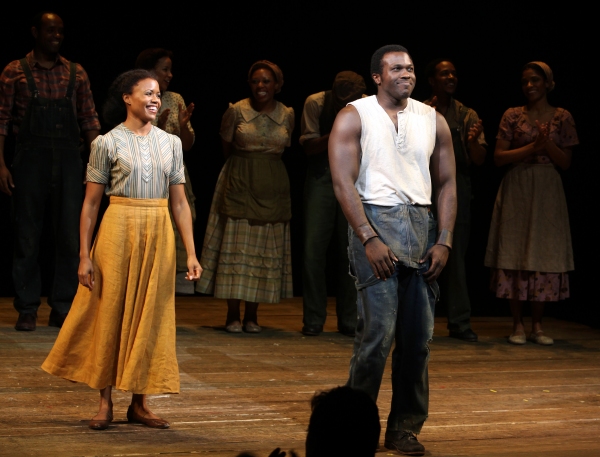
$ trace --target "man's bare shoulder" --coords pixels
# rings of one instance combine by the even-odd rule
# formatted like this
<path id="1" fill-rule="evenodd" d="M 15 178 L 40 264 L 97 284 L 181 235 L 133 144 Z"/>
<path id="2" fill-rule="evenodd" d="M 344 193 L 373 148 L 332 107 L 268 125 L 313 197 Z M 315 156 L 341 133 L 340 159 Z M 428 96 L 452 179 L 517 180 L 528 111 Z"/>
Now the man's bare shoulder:
<path id="1" fill-rule="evenodd" d="M 360 116 L 358 111 L 353 105 L 348 105 L 340 110 L 336 117 L 334 125 L 334 130 L 340 130 L 346 132 L 356 131 L 360 132 L 361 128 L 361 121 Z"/>

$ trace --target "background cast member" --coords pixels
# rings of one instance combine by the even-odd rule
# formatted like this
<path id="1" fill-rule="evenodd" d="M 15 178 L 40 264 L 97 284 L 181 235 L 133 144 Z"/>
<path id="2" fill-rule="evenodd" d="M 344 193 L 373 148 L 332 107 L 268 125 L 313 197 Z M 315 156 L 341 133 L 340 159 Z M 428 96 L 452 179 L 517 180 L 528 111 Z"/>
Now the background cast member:
<path id="1" fill-rule="evenodd" d="M 336 310 L 338 331 L 349 336 L 354 336 L 356 323 L 356 291 L 353 280 L 348 273 L 348 223 L 334 194 L 329 165 L 327 144 L 332 125 L 338 112 L 350 102 L 360 98 L 365 93 L 366 87 L 364 80 L 361 76 L 351 71 L 342 71 L 336 75 L 332 89 L 311 95 L 306 99 L 301 121 L 302 136 L 300 140 L 308 157 L 308 165 L 304 191 L 304 247 L 303 270 L 303 334 L 311 336 L 319 335 L 323 329 L 327 314 L 326 266 L 327 252 L 330 243 L 335 250 L 336 294 Z"/>
<path id="2" fill-rule="evenodd" d="M 147 70 L 132 70 L 119 76 L 112 85 L 104 112 L 105 120 L 111 125 L 122 122 L 112 130 L 94 141 L 88 165 L 86 195 L 81 216 L 81 259 L 78 272 L 80 285 L 71 310 L 50 353 L 42 366 L 45 371 L 68 380 L 83 382 L 100 391 L 100 410 L 88 425 L 95 430 L 107 429 L 113 417 L 111 387 L 134 393 L 127 414 L 128 421 L 141 423 L 154 428 L 169 428 L 169 423 L 152 414 L 146 403 L 146 394 L 179 393 L 179 378 L 175 344 L 175 248 L 168 208 L 169 199 L 174 217 L 188 252 L 188 280 L 199 279 L 201 269 L 195 255 L 190 212 L 183 189 L 184 175 L 181 145 L 179 138 L 153 126 L 151 122 L 160 108 L 160 90 L 157 82 Z M 91 251 L 90 246 L 103 191 L 110 196 L 110 205 L 106 211 Z"/>
<path id="3" fill-rule="evenodd" d="M 454 230 L 452 253 L 439 279 L 442 300 L 446 303 L 448 310 L 448 329 L 451 337 L 473 342 L 478 340 L 477 334 L 472 330 L 470 320 L 471 310 L 465 266 L 465 258 L 470 236 L 470 208 L 472 196 L 470 173 L 470 164 L 481 165 L 485 161 L 486 145 L 482 122 L 475 111 L 465 106 L 453 97 L 458 85 L 457 72 L 452 62 L 440 58 L 427 65 L 425 73 L 432 88 L 432 97 L 423 103 L 433 106 L 445 119 L 451 131 L 456 164 L 457 214 Z"/>
<path id="4" fill-rule="evenodd" d="M 338 114 L 329 140 L 329 155 L 335 193 L 352 229 L 349 244 L 350 267 L 356 277 L 358 321 L 348 385 L 365 391 L 376 401 L 391 344 L 396 341 L 392 359 L 392 402 L 385 435 L 385 447 L 409 455 L 423 455 L 424 447 L 416 438 L 428 416 L 429 390 L 428 378 L 429 342 L 433 336 L 434 306 L 439 295 L 436 281 L 447 260 L 451 247 L 456 208 L 455 164 L 453 156 L 451 134 L 443 117 L 429 106 L 410 98 L 416 82 L 413 62 L 406 49 L 398 45 L 388 45 L 377 50 L 371 58 L 371 73 L 378 95 L 356 100 Z M 436 240 L 435 231 L 436 223 L 431 213 L 432 195 L 437 211 L 440 229 Z"/>
<path id="5" fill-rule="evenodd" d="M 161 106 L 158 114 L 152 123 L 168 133 L 180 136 L 183 151 L 189 151 L 194 144 L 195 136 L 190 120 L 194 109 L 193 103 L 186 107 L 183 97 L 179 94 L 168 90 L 169 85 L 173 77 L 172 70 L 172 63 L 173 55 L 171 51 L 160 48 L 151 48 L 141 52 L 136 61 L 136 67 L 151 71 L 158 82 L 161 92 Z M 194 295 L 194 283 L 186 280 L 187 270 L 187 255 L 184 243 L 177 229 L 174 218 L 170 215 L 175 236 L 177 258 L 176 263 L 176 293 Z M 185 177 L 184 190 L 192 216 L 192 225 L 196 220 L 195 200 L 191 182 L 187 168 L 184 162 Z"/>
<path id="6" fill-rule="evenodd" d="M 281 157 L 284 147 L 290 146 L 294 120 L 294 111 L 275 100 L 275 94 L 279 93 L 283 84 L 283 76 L 279 66 L 264 60 L 253 63 L 248 74 L 251 97 L 230 105 L 223 117 L 220 131 L 226 162 L 219 176 L 212 203 L 201 257 L 204 273 L 196 288 L 200 293 L 213 293 L 215 297 L 227 299 L 228 307 L 226 330 L 233 333 L 246 332 L 257 333 L 262 330 L 257 321 L 258 302 L 278 303 L 281 298 L 292 297 L 292 281 L 290 235 L 291 204 L 289 179 Z M 240 318 L 240 300 L 245 300 L 243 327 Z"/>
<path id="7" fill-rule="evenodd" d="M 35 16 L 31 30 L 35 43 L 34 49 L 23 59 L 11 62 L 0 75 L 0 191 L 12 196 L 14 231 L 13 279 L 15 290 L 14 308 L 20 313 L 14 329 L 25 331 L 35 331 L 41 291 L 41 279 L 38 259 L 42 234 L 46 206 L 50 205 L 55 248 L 55 264 L 53 282 L 48 299 L 51 310 L 48 325 L 61 328 L 77 289 L 77 273 L 79 243 L 78 230 L 83 193 L 82 157 L 80 149 L 81 133 L 85 136 L 86 149 L 99 133 L 100 127 L 87 74 L 81 66 L 62 57 L 59 52 L 64 36 L 63 20 L 54 13 L 47 12 Z M 4 144 L 12 120 L 17 146 L 11 173 L 4 160 Z"/>
<path id="8" fill-rule="evenodd" d="M 542 322 L 544 303 L 557 301 L 569 297 L 568 271 L 574 269 L 573 254 L 567 208 L 562 182 L 556 167 L 566 170 L 571 165 L 572 148 L 579 143 L 573 118 L 567 110 L 550 106 L 546 96 L 555 86 L 551 69 L 547 64 L 538 61 L 528 63 L 522 71 L 521 86 L 527 101 L 526 106 L 510 108 L 504 114 L 500 123 L 494 157 L 497 166 L 512 164 L 499 188 L 494 207 L 484 265 L 492 268 L 491 286 L 497 297 L 509 299 L 513 322 L 513 330 L 507 341 L 513 344 L 525 344 L 526 337 L 522 315 L 523 302 L 530 302 L 532 311 L 532 329 L 528 339 L 542 345 L 552 345 L 554 340 L 543 333 Z"/>

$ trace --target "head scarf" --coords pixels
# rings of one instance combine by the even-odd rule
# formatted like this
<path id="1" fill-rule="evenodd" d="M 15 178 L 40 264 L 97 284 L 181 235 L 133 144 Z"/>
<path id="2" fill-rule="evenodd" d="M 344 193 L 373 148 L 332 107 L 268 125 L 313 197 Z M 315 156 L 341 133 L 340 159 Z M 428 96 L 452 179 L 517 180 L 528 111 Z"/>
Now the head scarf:
<path id="1" fill-rule="evenodd" d="M 283 85 L 284 81 L 283 75 L 281 69 L 275 64 L 267 60 L 260 60 L 252 64 L 249 71 L 248 76 L 248 80 L 250 80 L 254 72 L 258 69 L 263 68 L 267 68 L 271 70 L 274 75 L 276 82 L 276 88 L 275 93 L 279 94 Z"/>
<path id="2" fill-rule="evenodd" d="M 366 92 L 366 85 L 363 77 L 352 71 L 342 71 L 337 74 L 334 80 L 332 90 L 333 100 L 336 111 L 338 111 L 349 103 L 361 97 Z"/>
<path id="3" fill-rule="evenodd" d="M 544 73 L 546 78 L 546 82 L 549 84 L 548 91 L 549 92 L 553 90 L 555 86 L 555 83 L 553 79 L 553 73 L 549 66 L 545 63 L 540 61 L 532 61 L 527 64 L 528 66 L 531 65 L 538 67 Z"/>

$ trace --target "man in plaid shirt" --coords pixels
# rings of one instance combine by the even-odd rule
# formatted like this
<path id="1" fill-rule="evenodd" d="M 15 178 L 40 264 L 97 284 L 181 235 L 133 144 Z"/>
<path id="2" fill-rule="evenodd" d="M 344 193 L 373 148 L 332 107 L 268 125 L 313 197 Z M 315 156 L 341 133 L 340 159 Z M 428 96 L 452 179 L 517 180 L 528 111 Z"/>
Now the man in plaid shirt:
<path id="1" fill-rule="evenodd" d="M 45 12 L 36 16 L 31 30 L 35 41 L 34 49 L 23 59 L 11 62 L 0 75 L 0 190 L 12 198 L 14 221 L 14 238 L 13 278 L 15 289 L 14 305 L 19 314 L 15 329 L 31 331 L 36 329 L 37 311 L 40 304 L 41 284 L 38 258 L 46 205 L 50 208 L 55 246 L 55 268 L 53 284 L 47 301 L 52 309 L 48 325 L 62 327 L 78 285 L 79 217 L 83 197 L 80 143 L 83 134 L 87 148 L 99 133 L 100 127 L 87 74 L 79 64 L 72 63 L 58 54 L 64 37 L 62 19 L 54 13 Z M 11 122 L 17 146 L 11 170 L 5 162 L 4 146 Z"/>

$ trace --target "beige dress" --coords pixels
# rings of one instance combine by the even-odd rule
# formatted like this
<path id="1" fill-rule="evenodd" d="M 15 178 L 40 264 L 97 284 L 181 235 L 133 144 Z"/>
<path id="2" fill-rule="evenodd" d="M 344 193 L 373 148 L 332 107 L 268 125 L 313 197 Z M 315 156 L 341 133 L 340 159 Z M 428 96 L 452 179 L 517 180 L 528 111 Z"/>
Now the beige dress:
<path id="1" fill-rule="evenodd" d="M 289 178 L 280 157 L 284 148 L 290 146 L 294 120 L 294 111 L 278 102 L 273 112 L 266 114 L 257 113 L 251 106 L 249 98 L 230 106 L 223 117 L 220 134 L 223 140 L 232 143 L 233 151 L 220 173 L 210 211 L 200 262 L 204 271 L 196 287 L 197 292 L 212 294 L 217 298 L 246 300 L 250 302 L 277 303 L 282 298 L 293 296 L 291 263 Z"/>
<path id="2" fill-rule="evenodd" d="M 523 162 L 513 164 L 503 179 L 496 198 L 489 235 L 484 265 L 492 268 L 492 288 L 498 297 L 528 301 L 556 301 L 570 296 L 567 272 L 574 269 L 573 254 L 567 207 L 561 179 L 549 155 L 530 155 Z M 501 121 L 497 138 L 509 141 L 511 150 L 534 142 L 539 130 L 528 122 L 523 106 L 506 110 Z M 568 111 L 557 107 L 550 123 L 550 138 L 559 148 L 571 148 L 579 143 L 573 119 Z"/>
<path id="3" fill-rule="evenodd" d="M 72 381 L 83 382 L 95 389 L 102 389 L 108 386 L 138 394 L 179 393 L 179 375 L 176 357 L 174 296 L 175 272 L 175 246 L 168 209 L 169 186 L 184 183 L 181 141 L 176 137 L 154 127 L 147 136 L 137 136 L 122 125 L 93 141 L 87 175 L 88 181 L 106 185 L 106 192 L 110 197 L 110 204 L 104 215 L 91 252 L 95 282 L 92 292 L 80 284 L 70 311 L 51 351 L 41 368 L 49 373 Z"/>

